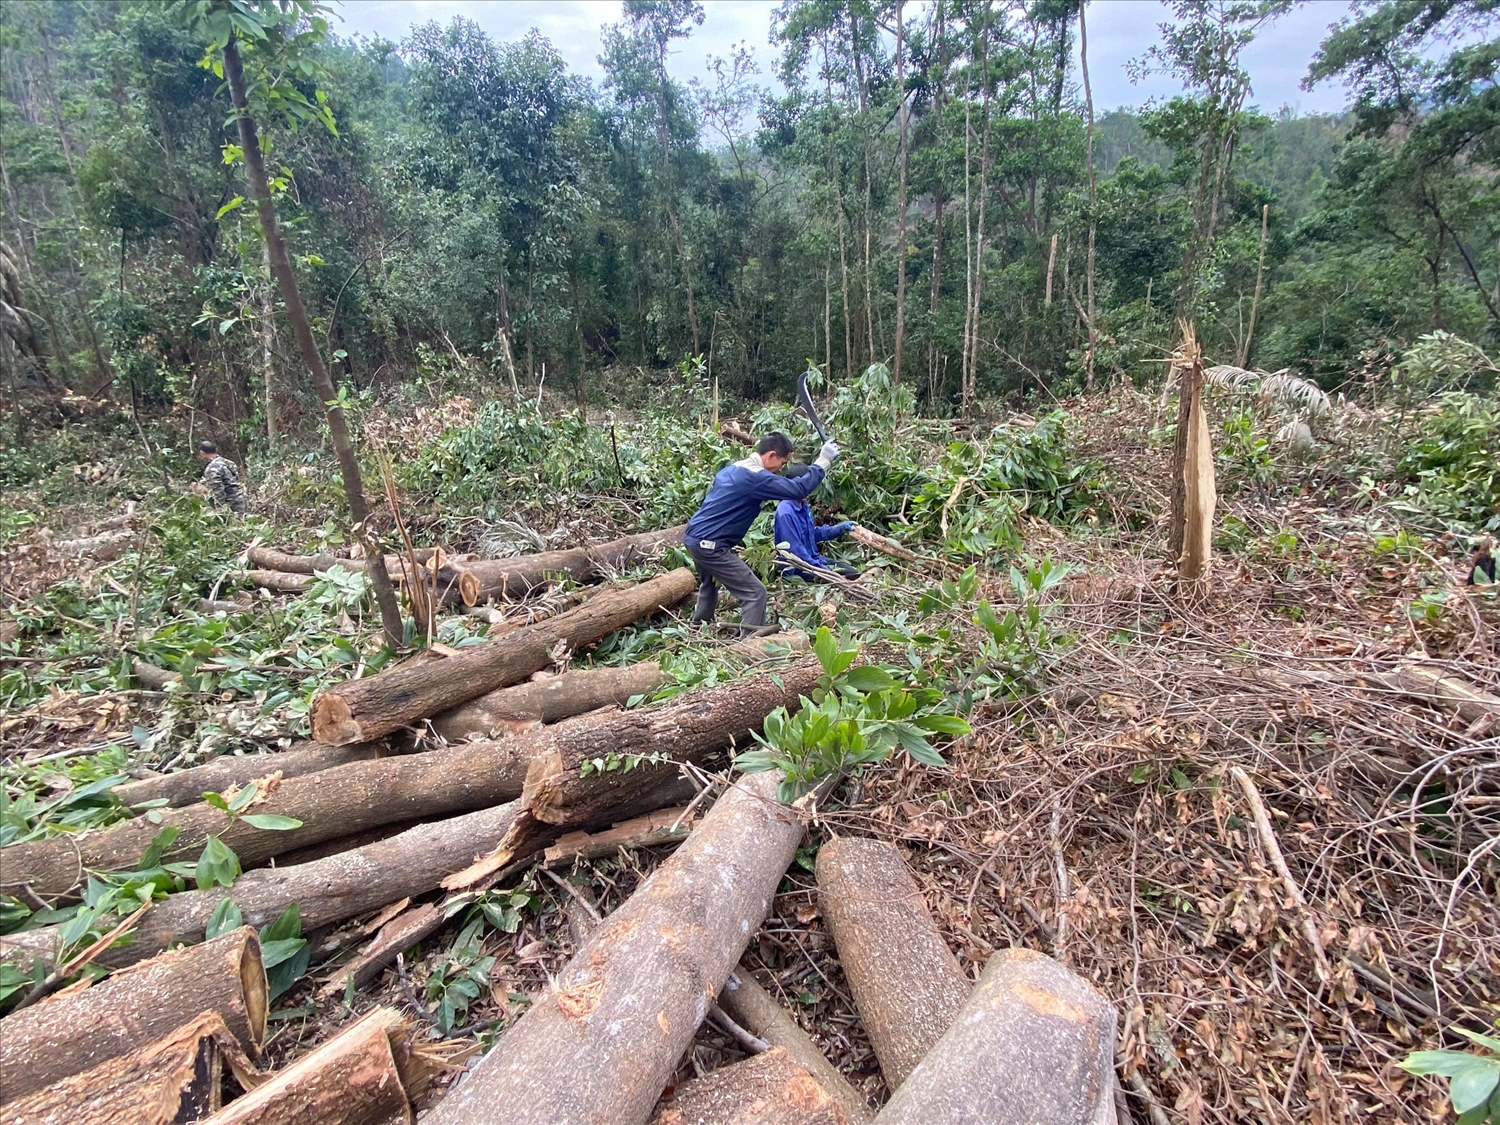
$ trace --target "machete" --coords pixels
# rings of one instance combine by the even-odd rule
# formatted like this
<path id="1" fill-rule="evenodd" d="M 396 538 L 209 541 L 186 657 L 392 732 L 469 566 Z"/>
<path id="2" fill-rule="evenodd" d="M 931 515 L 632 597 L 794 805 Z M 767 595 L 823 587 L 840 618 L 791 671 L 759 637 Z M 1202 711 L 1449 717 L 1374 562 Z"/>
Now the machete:
<path id="1" fill-rule="evenodd" d="M 811 370 L 805 370 L 798 376 L 797 385 L 798 406 L 807 415 L 822 442 L 830 441 L 828 432 L 812 400 L 807 387 L 807 380 Z"/>

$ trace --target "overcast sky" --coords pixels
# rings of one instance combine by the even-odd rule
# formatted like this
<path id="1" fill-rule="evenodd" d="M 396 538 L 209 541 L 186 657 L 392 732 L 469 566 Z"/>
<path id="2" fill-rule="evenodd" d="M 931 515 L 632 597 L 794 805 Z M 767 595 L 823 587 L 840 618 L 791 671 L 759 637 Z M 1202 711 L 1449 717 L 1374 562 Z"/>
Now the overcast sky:
<path id="1" fill-rule="evenodd" d="M 337 9 L 343 18 L 342 34 L 379 35 L 400 42 L 412 25 L 435 20 L 445 24 L 457 14 L 473 19 L 495 40 L 516 39 L 535 26 L 552 41 L 571 69 L 599 82 L 603 76 L 597 61 L 601 26 L 621 19 L 620 0 L 347 0 Z M 1330 25 L 1349 13 L 1347 0 L 1313 0 L 1293 10 L 1260 35 L 1244 57 L 1253 82 L 1252 102 L 1270 113 L 1286 104 L 1304 112 L 1332 112 L 1344 108 L 1346 92 L 1337 84 L 1323 84 L 1311 93 L 1298 89 L 1307 65 Z M 1088 7 L 1091 82 L 1097 110 L 1139 105 L 1151 98 L 1179 93 L 1176 84 L 1156 76 L 1134 86 L 1124 68 L 1127 61 L 1143 54 L 1159 37 L 1158 25 L 1169 16 L 1159 0 L 1095 0 Z M 689 40 L 680 43 L 669 69 L 682 80 L 703 75 L 706 55 L 725 55 L 729 47 L 742 41 L 754 49 L 767 83 L 776 53 L 768 43 L 774 0 L 705 0 L 706 19 Z"/>

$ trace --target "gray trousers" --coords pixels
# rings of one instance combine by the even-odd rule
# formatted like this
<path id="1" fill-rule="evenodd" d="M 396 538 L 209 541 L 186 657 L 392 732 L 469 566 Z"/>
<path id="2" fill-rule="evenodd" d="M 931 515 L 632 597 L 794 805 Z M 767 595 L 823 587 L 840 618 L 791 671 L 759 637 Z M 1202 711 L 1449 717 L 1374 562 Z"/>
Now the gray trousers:
<path id="1" fill-rule="evenodd" d="M 710 622 L 715 617 L 719 595 L 718 586 L 722 585 L 739 600 L 742 612 L 741 631 L 746 632 L 765 626 L 767 603 L 767 589 L 747 564 L 729 547 L 723 546 L 711 551 L 702 548 L 696 543 L 687 543 L 686 548 L 693 560 L 699 579 L 698 595 L 692 622 L 698 624 Z"/>

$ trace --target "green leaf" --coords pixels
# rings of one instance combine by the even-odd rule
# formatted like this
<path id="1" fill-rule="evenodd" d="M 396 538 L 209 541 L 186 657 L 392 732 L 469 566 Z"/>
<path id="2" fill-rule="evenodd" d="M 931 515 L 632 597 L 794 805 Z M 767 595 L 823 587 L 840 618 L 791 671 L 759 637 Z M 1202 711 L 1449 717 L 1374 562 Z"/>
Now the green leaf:
<path id="1" fill-rule="evenodd" d="M 241 872 L 241 865 L 235 853 L 216 836 L 209 836 L 195 868 L 194 877 L 199 889 L 206 889 L 217 885 L 230 886 Z"/>
<path id="2" fill-rule="evenodd" d="M 966 720 L 959 716 L 947 714 L 935 714 L 917 718 L 913 720 L 916 725 L 930 732 L 957 736 L 969 733 L 972 729 Z"/>
<path id="3" fill-rule="evenodd" d="M 243 926 L 243 915 L 240 909 L 232 899 L 225 897 L 216 907 L 205 928 L 205 940 L 210 940 Z"/>
<path id="4" fill-rule="evenodd" d="M 297 903 L 292 902 L 276 920 L 261 930 L 260 935 L 262 943 L 287 939 L 301 936 L 300 910 Z"/>
<path id="5" fill-rule="evenodd" d="M 870 693 L 888 690 L 896 684 L 890 673 L 879 667 L 867 665 L 852 669 L 844 680 L 849 686 L 860 692 Z"/>
<path id="6" fill-rule="evenodd" d="M 217 210 L 216 219 L 221 219 L 227 214 L 237 209 L 244 203 L 244 196 L 236 196 Z"/>
<path id="7" fill-rule="evenodd" d="M 287 961 L 306 945 L 306 939 L 299 937 L 261 942 L 261 953 L 263 966 L 268 970 Z"/>
<path id="8" fill-rule="evenodd" d="M 298 819 L 278 814 L 246 814 L 241 819 L 246 823 L 258 829 L 274 831 L 285 831 L 300 828 L 304 822 Z"/>
<path id="9" fill-rule="evenodd" d="M 812 647 L 825 673 L 832 675 L 832 667 L 838 655 L 838 646 L 830 631 L 825 625 L 818 629 Z"/>
<path id="10" fill-rule="evenodd" d="M 227 812 L 229 808 L 228 802 L 220 793 L 214 792 L 204 792 L 202 795 L 204 801 L 214 807 Z"/>
<path id="11" fill-rule="evenodd" d="M 234 798 L 227 806 L 227 811 L 234 813 L 239 812 L 253 802 L 258 794 L 258 787 L 253 784 L 246 784 L 237 791 Z"/>
<path id="12" fill-rule="evenodd" d="M 923 764 L 935 767 L 945 767 L 946 763 L 940 754 L 927 741 L 920 739 L 903 739 L 902 744 L 907 751 L 914 759 Z"/>
<path id="13" fill-rule="evenodd" d="M 1463 1113 L 1485 1104 L 1500 1081 L 1500 1059 L 1493 1059 L 1476 1056 L 1466 1056 L 1468 1063 L 1451 1077 L 1449 1095 L 1454 1111 L 1458 1113 Z"/>
<path id="14" fill-rule="evenodd" d="M 156 867 L 160 864 L 162 856 L 180 834 L 180 828 L 176 826 L 167 826 L 157 833 L 142 856 L 137 866 L 138 870 L 145 870 Z"/>

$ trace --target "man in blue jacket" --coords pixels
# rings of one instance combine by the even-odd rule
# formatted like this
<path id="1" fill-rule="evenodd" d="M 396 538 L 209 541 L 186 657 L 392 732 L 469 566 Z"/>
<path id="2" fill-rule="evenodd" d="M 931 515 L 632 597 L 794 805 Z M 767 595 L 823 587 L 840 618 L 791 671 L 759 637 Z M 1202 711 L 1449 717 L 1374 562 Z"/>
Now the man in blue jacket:
<path id="1" fill-rule="evenodd" d="M 818 571 L 831 571 L 845 578 L 852 579 L 859 577 L 858 569 L 840 560 L 826 560 L 818 550 L 818 544 L 840 537 L 855 527 L 851 520 L 831 525 L 815 526 L 809 502 L 805 498 L 800 500 L 783 500 L 776 507 L 774 519 L 774 540 L 777 550 L 777 563 L 783 575 L 810 581 L 825 580 L 826 576 Z M 786 471 L 787 478 L 796 479 L 809 471 L 808 466 L 792 465 Z M 808 564 L 809 570 L 796 565 L 798 561 Z"/>
<path id="2" fill-rule="evenodd" d="M 751 569 L 735 552 L 767 500 L 802 500 L 818 487 L 840 452 L 834 442 L 825 442 L 813 466 L 795 480 L 779 475 L 790 459 L 792 445 L 786 434 L 774 432 L 761 437 L 753 454 L 718 471 L 702 505 L 686 526 L 684 544 L 694 563 L 700 582 L 693 620 L 694 625 L 714 620 L 720 583 L 738 599 L 742 608 L 740 632 L 747 636 L 766 631 L 767 590 Z"/>

